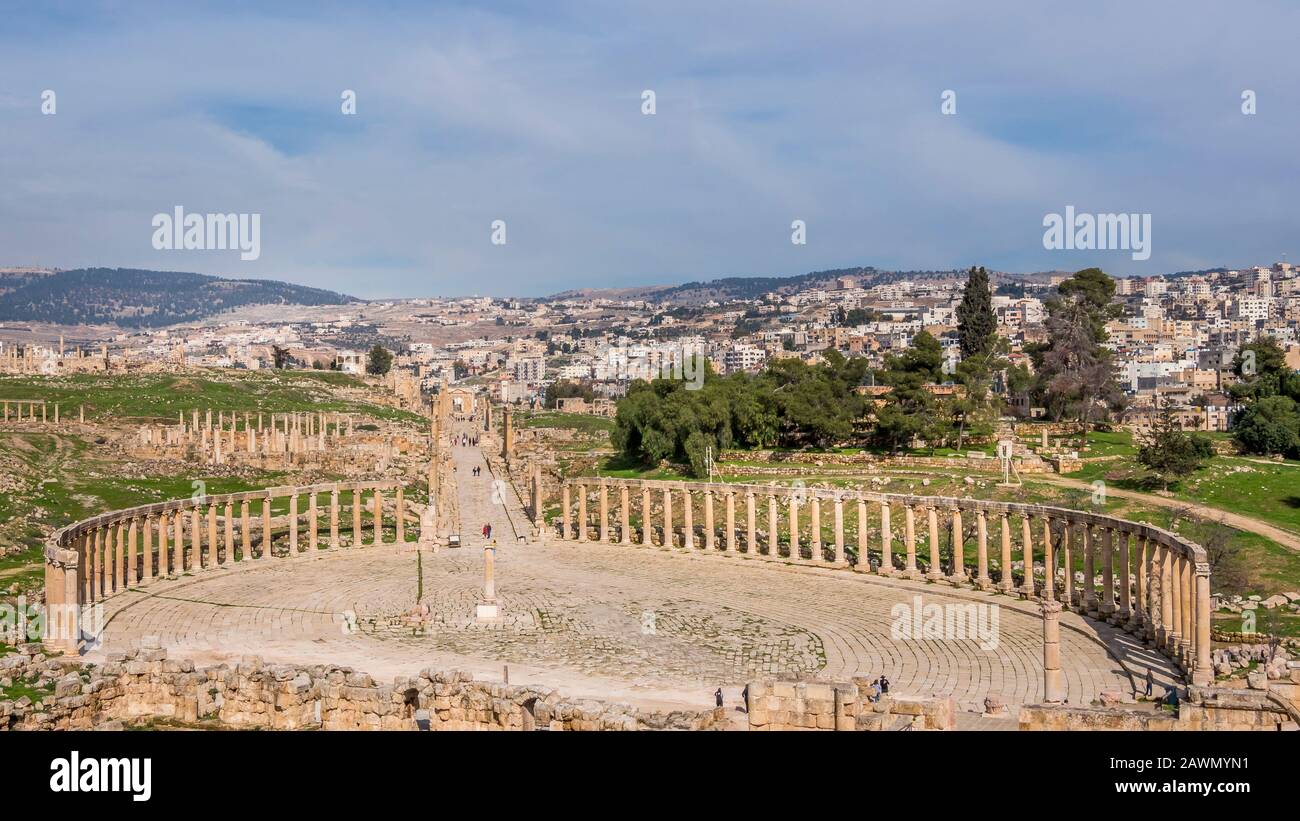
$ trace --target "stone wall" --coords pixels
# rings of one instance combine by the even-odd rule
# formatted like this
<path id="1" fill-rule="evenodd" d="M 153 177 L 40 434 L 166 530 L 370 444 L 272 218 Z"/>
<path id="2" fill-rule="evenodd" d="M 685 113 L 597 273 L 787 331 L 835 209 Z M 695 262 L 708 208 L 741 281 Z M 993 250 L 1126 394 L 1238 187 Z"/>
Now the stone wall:
<path id="1" fill-rule="evenodd" d="M 1155 731 L 1280 730 L 1300 730 L 1300 670 L 1294 670 L 1292 680 L 1272 683 L 1265 689 L 1190 686 L 1187 699 L 1180 702 L 1177 714 L 1162 710 L 1117 709 L 1050 705 L 1027 705 L 1020 710 L 1019 725 L 1020 730 L 1151 730 Z"/>
<path id="2" fill-rule="evenodd" d="M 645 713 L 629 705 L 565 699 L 557 690 L 474 680 L 469 673 L 422 670 L 418 675 L 384 684 L 350 668 L 327 665 L 304 667 L 265 664 L 257 657 L 247 657 L 234 667 L 223 665 L 197 669 L 190 660 L 169 660 L 165 650 L 154 648 L 114 657 L 101 668 L 84 665 L 74 658 L 46 658 L 39 644 L 30 644 L 0 660 L 0 678 L 53 690 L 35 704 L 31 698 L 0 701 L 0 730 L 119 728 L 127 723 L 158 719 L 242 729 L 416 730 L 417 711 L 428 715 L 431 730 L 530 730 L 578 731 L 668 729 L 717 729 L 726 721 L 722 710 Z"/>
<path id="3" fill-rule="evenodd" d="M 952 698 L 924 698 L 883 695 L 878 702 L 871 702 L 862 695 L 871 691 L 866 678 L 855 678 L 851 683 L 829 682 L 756 681 L 748 684 L 747 710 L 750 730 L 810 730 L 870 731 L 883 730 L 946 730 L 955 728 L 956 705 Z"/>

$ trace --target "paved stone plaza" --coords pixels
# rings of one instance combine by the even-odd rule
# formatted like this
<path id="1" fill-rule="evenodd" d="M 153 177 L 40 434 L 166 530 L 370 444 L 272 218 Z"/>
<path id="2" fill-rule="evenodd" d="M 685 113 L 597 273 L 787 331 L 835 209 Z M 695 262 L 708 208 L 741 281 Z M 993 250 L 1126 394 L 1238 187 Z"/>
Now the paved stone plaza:
<path id="1" fill-rule="evenodd" d="M 493 501 L 492 477 L 477 448 L 454 448 L 464 546 L 434 552 L 384 546 L 203 571 L 117 594 L 106 602 L 105 642 L 89 658 L 136 647 L 145 636 L 158 636 L 174 657 L 228 662 L 253 653 L 269 661 L 346 664 L 384 679 L 426 668 L 472 670 L 482 677 L 500 679 L 507 664 L 511 683 L 545 683 L 579 696 L 614 698 L 651 706 L 707 706 L 716 686 L 736 694 L 746 681 L 763 676 L 841 678 L 887 674 L 898 693 L 954 696 L 963 710 L 978 712 L 990 694 L 1014 706 L 1042 700 L 1042 623 L 1037 604 L 1006 596 L 824 569 L 614 545 L 544 545 L 517 543 L 506 508 Z M 1107 689 L 1129 695 L 1151 665 L 1160 681 L 1175 680 L 1169 662 L 1120 631 L 1067 612 L 1061 617 L 1061 653 L 1069 702 L 1086 704 Z M 928 603 L 983 602 L 1001 605 L 998 647 L 984 650 L 976 640 L 891 640 L 891 607 L 919 595 Z M 490 624 L 475 621 L 475 604 L 483 600 L 483 522 L 492 522 L 497 540 L 496 587 L 503 618 Z M 417 605 L 427 605 L 426 618 L 410 617 Z"/>

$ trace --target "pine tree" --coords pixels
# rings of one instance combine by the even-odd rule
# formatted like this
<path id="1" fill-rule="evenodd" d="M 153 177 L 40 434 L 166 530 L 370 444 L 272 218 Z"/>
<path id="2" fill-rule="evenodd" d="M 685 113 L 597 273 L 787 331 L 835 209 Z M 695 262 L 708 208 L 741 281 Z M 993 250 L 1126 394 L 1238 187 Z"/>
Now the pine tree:
<path id="1" fill-rule="evenodd" d="M 972 266 L 968 273 L 968 278 L 961 302 L 956 310 L 960 347 L 963 359 L 988 353 L 992 346 L 996 330 L 996 318 L 992 309 L 989 277 L 985 268 Z"/>

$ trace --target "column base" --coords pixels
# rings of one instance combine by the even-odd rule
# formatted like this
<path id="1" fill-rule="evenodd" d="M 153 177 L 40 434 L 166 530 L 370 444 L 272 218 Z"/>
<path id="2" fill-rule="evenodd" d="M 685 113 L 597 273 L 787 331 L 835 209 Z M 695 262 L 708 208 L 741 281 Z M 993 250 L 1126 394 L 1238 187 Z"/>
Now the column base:
<path id="1" fill-rule="evenodd" d="M 947 581 L 948 581 L 955 586 L 965 586 L 970 577 L 966 574 L 962 573 L 960 574 L 954 574 L 947 577 Z"/>
<path id="2" fill-rule="evenodd" d="M 1011 595 L 1014 591 L 1014 589 L 1010 582 L 999 582 L 997 585 L 998 592 L 1008 595 Z"/>
<path id="3" fill-rule="evenodd" d="M 1214 680 L 1214 673 L 1208 668 L 1202 668 L 1198 667 L 1193 670 L 1192 675 L 1192 684 L 1198 686 L 1208 686 L 1213 684 Z"/>
<path id="4" fill-rule="evenodd" d="M 994 583 L 990 577 L 985 576 L 975 578 L 975 584 L 978 589 L 986 591 L 991 589 L 994 587 Z"/>
<path id="5" fill-rule="evenodd" d="M 1102 618 L 1109 621 L 1116 612 L 1116 607 L 1113 603 L 1109 604 L 1103 601 L 1098 607 L 1098 611 Z"/>
<path id="6" fill-rule="evenodd" d="M 918 568 L 910 568 L 904 570 L 902 574 L 904 578 L 911 580 L 919 580 L 923 577 Z"/>
<path id="7" fill-rule="evenodd" d="M 925 574 L 925 579 L 931 581 L 942 581 L 945 579 L 945 575 L 940 571 L 937 572 L 933 571 Z"/>

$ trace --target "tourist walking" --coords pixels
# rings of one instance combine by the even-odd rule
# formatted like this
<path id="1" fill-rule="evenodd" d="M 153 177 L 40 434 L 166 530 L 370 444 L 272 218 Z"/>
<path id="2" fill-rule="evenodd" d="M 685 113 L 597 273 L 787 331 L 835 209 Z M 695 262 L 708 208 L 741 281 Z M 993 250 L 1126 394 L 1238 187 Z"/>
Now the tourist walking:
<path id="1" fill-rule="evenodd" d="M 1151 697 L 1153 693 L 1153 689 L 1154 681 L 1152 672 L 1150 668 L 1147 669 L 1145 679 L 1145 697 Z"/>
<path id="2" fill-rule="evenodd" d="M 722 689 L 719 687 L 715 692 L 714 696 L 715 696 L 716 707 L 720 708 L 724 706 L 724 699 Z"/>
<path id="3" fill-rule="evenodd" d="M 889 694 L 889 681 L 883 673 L 879 679 L 879 683 L 882 694 Z"/>

